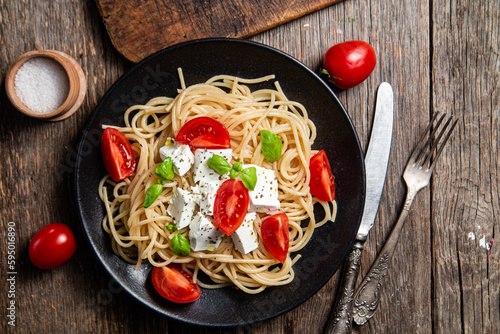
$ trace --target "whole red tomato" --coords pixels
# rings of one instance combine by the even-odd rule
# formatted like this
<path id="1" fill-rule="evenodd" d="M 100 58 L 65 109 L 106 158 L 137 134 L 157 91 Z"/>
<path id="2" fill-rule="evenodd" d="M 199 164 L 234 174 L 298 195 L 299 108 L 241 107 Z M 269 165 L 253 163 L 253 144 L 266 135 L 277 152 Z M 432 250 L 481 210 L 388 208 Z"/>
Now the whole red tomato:
<path id="1" fill-rule="evenodd" d="M 42 228 L 35 234 L 30 243 L 29 250 L 29 255 L 32 263 L 37 267 L 41 269 L 52 269 L 61 265 L 70 259 L 76 251 L 76 240 L 71 230 L 67 225 L 60 223 L 53 223 Z"/>
<path id="2" fill-rule="evenodd" d="M 356 40 L 354 41 L 349 41 L 337 44 L 328 49 L 323 60 L 323 68 L 321 73 L 327 75 L 328 79 L 338 88 L 345 89 L 353 87 L 361 83 L 370 75 L 374 68 L 376 63 L 376 58 L 374 50 L 371 45 L 363 41 Z"/>

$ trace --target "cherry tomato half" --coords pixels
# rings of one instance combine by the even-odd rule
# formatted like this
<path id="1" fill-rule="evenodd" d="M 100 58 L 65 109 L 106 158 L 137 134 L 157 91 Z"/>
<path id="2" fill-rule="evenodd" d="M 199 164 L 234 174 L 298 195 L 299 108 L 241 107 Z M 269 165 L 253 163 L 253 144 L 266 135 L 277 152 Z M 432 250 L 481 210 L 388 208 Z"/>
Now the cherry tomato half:
<path id="1" fill-rule="evenodd" d="M 337 44 L 328 49 L 323 60 L 323 66 L 326 71 L 330 81 L 338 88 L 345 89 L 353 87 L 361 83 L 370 75 L 374 68 L 376 63 L 376 58 L 374 50 L 371 45 L 363 41 L 349 41 Z"/>
<path id="2" fill-rule="evenodd" d="M 176 303 L 188 303 L 196 300 L 201 296 L 201 291 L 198 285 L 192 281 L 192 277 L 185 272 L 179 265 L 171 264 L 164 267 L 154 267 L 151 274 L 152 282 L 155 288 L 160 295 L 169 300 Z"/>
<path id="3" fill-rule="evenodd" d="M 29 246 L 29 254 L 32 264 L 41 269 L 52 269 L 58 267 L 63 264 L 71 258 L 75 252 L 76 248 L 76 241 L 73 233 L 67 225 L 60 223 L 54 223 L 44 227 L 37 232 L 32 239 Z"/>
<path id="4" fill-rule="evenodd" d="M 328 159 L 324 150 L 321 150 L 310 159 L 310 165 L 309 167 L 311 175 L 310 184 L 310 191 L 312 195 L 323 201 L 333 201 L 335 198 L 335 192 L 334 179 Z"/>
<path id="5" fill-rule="evenodd" d="M 117 182 L 122 180 L 130 176 L 134 173 L 136 165 L 135 157 L 130 143 L 122 132 L 113 128 L 106 128 L 103 134 L 101 144 L 102 155 L 105 166 L 112 179 Z"/>
<path id="6" fill-rule="evenodd" d="M 224 125 L 214 119 L 207 117 L 198 117 L 190 120 L 181 128 L 174 141 L 184 144 L 189 145 L 193 148 L 222 149 L 231 148 L 230 141 L 230 136 L 228 131 Z"/>
<path id="7" fill-rule="evenodd" d="M 249 194 L 248 190 L 244 185 L 242 181 L 235 179 L 231 180 L 226 180 L 218 189 L 214 203 L 214 225 L 224 232 L 227 236 L 231 234 L 240 227 L 243 222 L 249 206 Z"/>
<path id="8" fill-rule="evenodd" d="M 279 213 L 266 218 L 261 225 L 261 234 L 265 246 L 272 256 L 282 263 L 284 263 L 288 254 L 289 244 L 289 223 L 287 215 L 284 213 Z"/>

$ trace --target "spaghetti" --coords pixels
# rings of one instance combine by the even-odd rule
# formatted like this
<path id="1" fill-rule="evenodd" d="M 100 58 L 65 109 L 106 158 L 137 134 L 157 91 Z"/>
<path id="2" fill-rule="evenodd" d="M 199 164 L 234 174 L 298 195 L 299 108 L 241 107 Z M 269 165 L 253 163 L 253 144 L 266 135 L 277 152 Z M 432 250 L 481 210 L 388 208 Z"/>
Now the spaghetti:
<path id="1" fill-rule="evenodd" d="M 180 263 L 184 269 L 192 274 L 195 281 L 203 288 L 216 288 L 233 285 L 248 293 L 259 293 L 267 287 L 288 284 L 294 279 L 293 265 L 300 256 L 291 257 L 291 253 L 297 252 L 307 244 L 316 228 L 336 218 L 336 202 L 322 202 L 311 196 L 309 189 L 309 159 L 317 152 L 310 148 L 316 136 L 316 128 L 308 117 L 306 109 L 300 103 L 288 100 L 277 82 L 274 89 L 260 89 L 252 92 L 248 85 L 275 79 L 273 75 L 251 80 L 225 75 L 216 76 L 203 83 L 186 87 L 182 73 L 179 68 L 181 88 L 175 98 L 157 97 L 142 105 L 131 106 L 124 114 L 125 127 L 117 127 L 129 140 L 138 159 L 135 175 L 116 184 L 107 174 L 100 182 L 99 193 L 107 212 L 101 224 L 111 238 L 113 251 L 127 261 L 136 265 L 137 270 L 145 260 L 155 266 L 164 266 L 170 263 Z M 193 251 L 186 257 L 175 256 L 169 246 L 176 231 L 169 231 L 165 227 L 174 221 L 167 211 L 167 207 L 177 187 L 186 189 L 195 184 L 190 171 L 182 177 L 178 175 L 163 185 L 163 190 L 157 201 L 147 208 L 143 208 L 144 195 L 147 188 L 156 182 L 155 168 L 162 162 L 158 151 L 169 137 L 174 137 L 187 121 L 197 116 L 206 116 L 217 120 L 226 126 L 231 138 L 232 162 L 240 161 L 274 170 L 278 180 L 278 190 L 281 209 L 289 218 L 290 247 L 286 261 L 281 266 L 269 253 L 263 244 L 260 235 L 260 224 L 266 215 L 258 212 L 253 229 L 259 236 L 259 248 L 247 254 L 241 254 L 236 250 L 230 237 L 226 235 L 214 251 Z M 261 153 L 259 134 L 262 129 L 270 130 L 279 136 L 283 144 L 283 155 L 277 162 L 269 163 Z M 316 202 L 324 208 L 325 218 L 316 222 L 313 207 Z M 188 227 L 177 231 L 188 238 Z M 202 271 L 210 280 L 202 278 Z"/>

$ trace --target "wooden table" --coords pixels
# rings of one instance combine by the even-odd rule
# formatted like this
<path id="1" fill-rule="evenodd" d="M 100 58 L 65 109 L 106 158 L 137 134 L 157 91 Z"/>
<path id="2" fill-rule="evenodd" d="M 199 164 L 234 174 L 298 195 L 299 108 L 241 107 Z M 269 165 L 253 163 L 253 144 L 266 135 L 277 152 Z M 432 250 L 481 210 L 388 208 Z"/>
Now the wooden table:
<path id="1" fill-rule="evenodd" d="M 363 257 L 361 277 L 366 273 L 388 235 L 402 205 L 405 189 L 401 175 L 407 159 L 431 114 L 441 110 L 455 115 L 460 121 L 438 164 L 430 186 L 418 194 L 381 292 L 381 304 L 374 318 L 363 326 L 354 328 L 354 333 L 498 333 L 500 329 L 500 247 L 493 242 L 500 229 L 500 88 L 499 32 L 500 4 L 496 1 L 418 1 L 346 0 L 340 3 L 255 36 L 250 39 L 281 49 L 317 71 L 327 47 L 342 41 L 358 39 L 367 41 L 377 50 L 378 62 L 373 74 L 360 86 L 337 93 L 353 120 L 364 149 L 370 132 L 377 86 L 383 81 L 391 82 L 395 91 L 395 113 L 394 134 L 388 174 L 375 227 L 369 235 Z M 82 66 L 88 78 L 88 93 L 83 105 L 76 115 L 64 121 L 49 123 L 29 118 L 17 113 L 8 101 L 3 86 L 0 96 L 0 182 L 2 315 L 0 333 L 140 333 L 322 333 L 337 293 L 339 273 L 307 302 L 286 314 L 257 325 L 219 330 L 193 327 L 170 321 L 134 301 L 114 284 L 91 254 L 78 219 L 73 199 L 72 176 L 77 145 L 95 107 L 111 84 L 132 65 L 116 52 L 110 42 L 94 1 L 53 1 L 0 1 L 0 74 L 3 79 L 11 62 L 25 52 L 37 49 L 55 49 L 71 54 Z M 74 257 L 59 269 L 48 271 L 38 270 L 31 265 L 28 255 L 29 241 L 38 229 L 52 222 L 64 222 L 77 234 L 79 246 Z M 16 222 L 15 329 L 8 324 L 7 240 L 9 221 Z"/>

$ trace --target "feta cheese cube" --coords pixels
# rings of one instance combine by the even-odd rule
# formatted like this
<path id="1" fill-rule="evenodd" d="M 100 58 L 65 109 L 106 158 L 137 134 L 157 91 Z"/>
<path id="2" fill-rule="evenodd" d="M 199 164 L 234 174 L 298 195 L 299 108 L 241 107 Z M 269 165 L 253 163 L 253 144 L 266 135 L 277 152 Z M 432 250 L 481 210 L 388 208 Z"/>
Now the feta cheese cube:
<path id="1" fill-rule="evenodd" d="M 280 208 L 280 203 L 278 199 L 278 181 L 274 171 L 266 168 L 254 165 L 244 165 L 243 168 L 254 167 L 256 168 L 257 182 L 253 191 L 249 191 L 250 203 L 248 211 L 251 212 L 266 212 L 272 210 L 276 210 Z"/>
<path id="2" fill-rule="evenodd" d="M 228 176 L 226 175 L 221 176 L 207 166 L 209 159 L 215 154 L 219 155 L 223 157 L 230 163 L 232 156 L 232 149 L 196 149 L 194 153 L 193 178 L 195 183 L 220 183 L 220 181 L 228 178 Z"/>
<path id="3" fill-rule="evenodd" d="M 191 169 L 194 162 L 194 156 L 189 146 L 187 145 L 175 143 L 174 145 L 170 146 L 165 146 L 161 147 L 159 151 L 162 161 L 169 157 L 171 157 L 174 168 L 174 172 L 179 175 L 182 176 Z"/>
<path id="4" fill-rule="evenodd" d="M 222 183 L 220 181 L 216 182 L 206 183 L 202 182 L 198 185 L 191 187 L 194 198 L 196 202 L 199 206 L 202 213 L 209 216 L 213 216 L 214 203 L 218 189 Z"/>
<path id="5" fill-rule="evenodd" d="M 172 204 L 168 205 L 167 211 L 173 218 L 176 225 L 179 230 L 187 226 L 191 223 L 196 204 L 194 197 L 189 191 L 177 188 L 173 195 Z"/>
<path id="6" fill-rule="evenodd" d="M 209 249 L 209 247 L 214 247 L 214 249 L 218 247 L 224 235 L 224 233 L 213 225 L 213 222 L 212 218 L 204 215 L 199 211 L 195 216 L 190 225 L 189 238 L 191 249 L 194 251 L 204 251 Z"/>
<path id="7" fill-rule="evenodd" d="M 246 215 L 242 224 L 235 232 L 230 235 L 232 239 L 236 249 L 241 253 L 246 254 L 258 248 L 258 234 L 254 230 L 254 221 L 256 218 L 256 212 L 250 212 L 246 214 Z"/>

